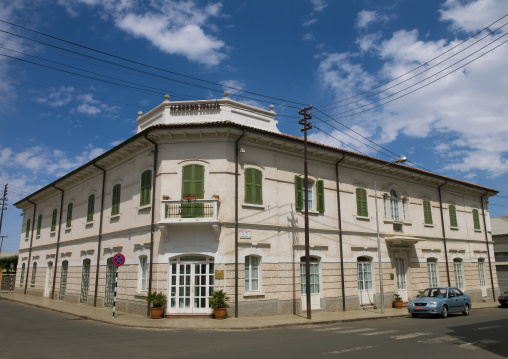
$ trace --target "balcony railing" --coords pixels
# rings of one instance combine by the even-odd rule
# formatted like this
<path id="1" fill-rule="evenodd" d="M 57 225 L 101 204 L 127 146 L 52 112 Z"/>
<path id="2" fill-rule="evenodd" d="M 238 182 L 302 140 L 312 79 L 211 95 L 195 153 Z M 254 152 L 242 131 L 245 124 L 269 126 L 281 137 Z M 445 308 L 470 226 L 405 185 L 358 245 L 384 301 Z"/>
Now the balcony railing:
<path id="1" fill-rule="evenodd" d="M 194 200 L 161 200 L 161 216 L 162 214 L 161 222 L 166 223 L 193 222 L 218 222 L 218 199 L 196 199 Z"/>

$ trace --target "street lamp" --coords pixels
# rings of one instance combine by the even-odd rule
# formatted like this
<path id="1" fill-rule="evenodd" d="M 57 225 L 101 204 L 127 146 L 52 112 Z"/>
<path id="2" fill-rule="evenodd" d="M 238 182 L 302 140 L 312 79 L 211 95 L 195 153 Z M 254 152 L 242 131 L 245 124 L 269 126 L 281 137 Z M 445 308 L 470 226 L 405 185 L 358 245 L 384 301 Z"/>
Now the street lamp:
<path id="1" fill-rule="evenodd" d="M 375 202 L 376 214 L 377 236 L 378 256 L 379 270 L 380 292 L 381 301 L 381 305 L 382 315 L 385 312 L 384 307 L 384 296 L 383 285 L 382 273 L 381 250 L 380 240 L 379 219 L 378 213 L 377 192 L 377 183 L 376 178 L 378 171 L 387 166 L 391 165 L 395 163 L 402 163 L 408 160 L 406 157 L 401 157 L 393 161 L 382 166 L 376 170 L 374 178 L 375 190 Z"/>

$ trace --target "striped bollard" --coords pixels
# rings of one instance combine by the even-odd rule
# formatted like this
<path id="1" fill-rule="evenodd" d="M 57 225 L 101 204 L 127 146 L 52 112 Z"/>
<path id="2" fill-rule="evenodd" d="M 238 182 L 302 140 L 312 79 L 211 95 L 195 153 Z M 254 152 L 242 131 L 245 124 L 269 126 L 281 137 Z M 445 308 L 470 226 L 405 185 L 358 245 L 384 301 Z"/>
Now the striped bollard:
<path id="1" fill-rule="evenodd" d="M 125 263 L 125 257 L 121 254 L 116 254 L 113 258 L 113 264 L 117 267 L 115 275 L 114 295 L 113 306 L 113 320 L 115 317 L 116 303 L 117 289 L 118 277 L 118 273 L 119 267 Z"/>
<path id="2" fill-rule="evenodd" d="M 10 275 L 11 273 L 10 280 L 10 292 L 12 292 L 13 282 L 13 275 L 14 277 L 13 270 L 14 266 L 11 262 L 10 267 L 11 271 Z"/>

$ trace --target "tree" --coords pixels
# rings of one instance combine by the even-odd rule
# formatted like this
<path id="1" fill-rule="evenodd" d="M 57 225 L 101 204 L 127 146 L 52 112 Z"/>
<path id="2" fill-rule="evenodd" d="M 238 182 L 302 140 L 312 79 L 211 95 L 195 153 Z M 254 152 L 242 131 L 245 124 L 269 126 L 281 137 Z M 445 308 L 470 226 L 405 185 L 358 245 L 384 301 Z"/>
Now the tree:
<path id="1" fill-rule="evenodd" d="M 18 255 L 14 255 L 16 256 L 2 257 L 0 259 L 0 268 L 3 272 L 4 268 L 5 270 L 10 271 L 10 266 L 12 262 L 13 266 L 13 272 L 16 269 L 18 261 Z"/>

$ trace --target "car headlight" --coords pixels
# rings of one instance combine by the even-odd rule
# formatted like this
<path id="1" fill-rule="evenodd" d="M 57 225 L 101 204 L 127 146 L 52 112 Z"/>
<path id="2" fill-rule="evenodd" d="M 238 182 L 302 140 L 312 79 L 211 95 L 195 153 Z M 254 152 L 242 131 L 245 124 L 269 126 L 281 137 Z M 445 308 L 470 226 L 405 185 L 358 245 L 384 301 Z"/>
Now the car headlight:
<path id="1" fill-rule="evenodd" d="M 436 301 L 431 301 L 430 300 L 429 305 L 434 306 L 438 305 L 438 302 Z"/>

